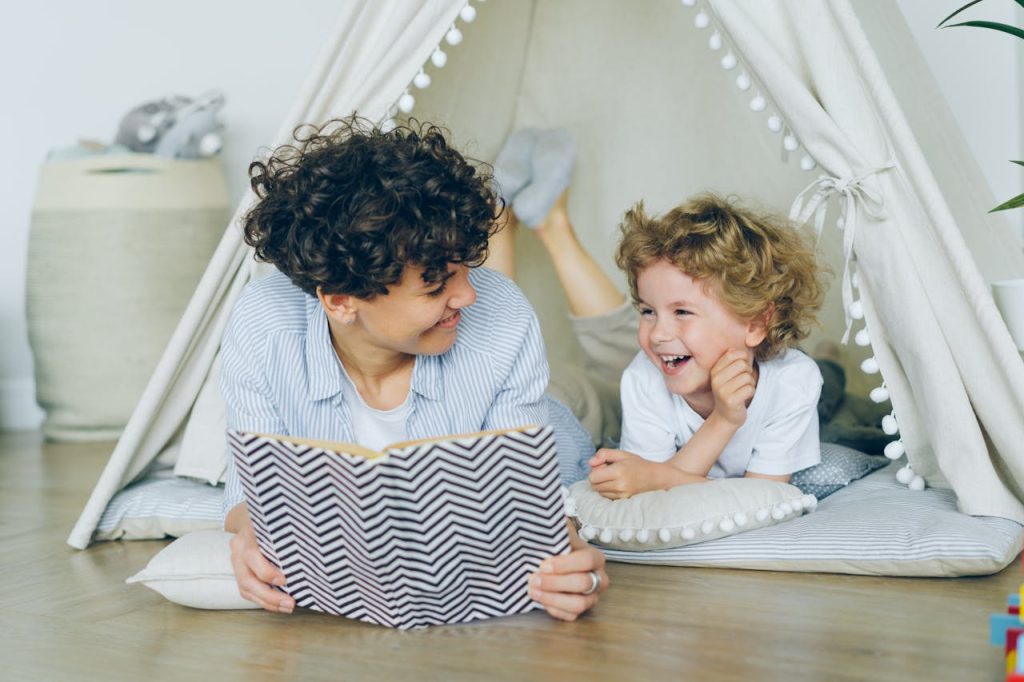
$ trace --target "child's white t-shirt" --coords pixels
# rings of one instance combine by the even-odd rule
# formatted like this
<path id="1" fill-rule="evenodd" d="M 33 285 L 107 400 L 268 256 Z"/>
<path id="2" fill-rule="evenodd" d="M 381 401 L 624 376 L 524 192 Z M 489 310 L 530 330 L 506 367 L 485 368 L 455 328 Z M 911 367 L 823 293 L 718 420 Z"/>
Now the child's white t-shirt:
<path id="1" fill-rule="evenodd" d="M 709 478 L 742 477 L 747 471 L 768 475 L 786 475 L 820 463 L 820 451 L 817 405 L 823 381 L 816 363 L 801 351 L 789 349 L 772 359 L 758 363 L 759 375 L 754 397 L 748 407 L 746 420 L 733 436 L 708 474 Z M 696 432 L 705 422 L 681 397 L 669 391 L 659 370 L 641 350 L 625 370 L 621 382 L 621 397 L 623 413 L 621 449 L 658 462 L 668 461 Z"/>

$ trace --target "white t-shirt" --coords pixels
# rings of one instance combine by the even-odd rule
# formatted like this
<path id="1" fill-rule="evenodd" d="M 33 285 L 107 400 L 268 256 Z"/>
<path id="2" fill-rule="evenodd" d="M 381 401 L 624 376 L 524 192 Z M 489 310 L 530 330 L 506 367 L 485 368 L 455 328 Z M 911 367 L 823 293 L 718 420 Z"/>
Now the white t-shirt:
<path id="1" fill-rule="evenodd" d="M 343 389 L 352 420 L 352 431 L 358 444 L 375 450 L 381 450 L 391 444 L 408 440 L 407 422 L 410 409 L 410 403 L 408 395 L 401 405 L 389 410 L 378 410 L 367 405 L 358 392 L 348 375 L 343 370 Z"/>
<path id="2" fill-rule="evenodd" d="M 820 451 L 817 406 L 823 380 L 816 363 L 800 351 L 789 349 L 773 359 L 758 363 L 759 375 L 754 397 L 748 407 L 746 420 L 733 436 L 708 474 L 710 478 L 741 477 L 748 471 L 768 475 L 786 475 L 820 463 Z M 621 449 L 654 461 L 667 462 L 696 432 L 705 422 L 681 397 L 669 391 L 658 368 L 640 351 L 625 370 L 621 382 L 621 395 L 623 414 Z"/>

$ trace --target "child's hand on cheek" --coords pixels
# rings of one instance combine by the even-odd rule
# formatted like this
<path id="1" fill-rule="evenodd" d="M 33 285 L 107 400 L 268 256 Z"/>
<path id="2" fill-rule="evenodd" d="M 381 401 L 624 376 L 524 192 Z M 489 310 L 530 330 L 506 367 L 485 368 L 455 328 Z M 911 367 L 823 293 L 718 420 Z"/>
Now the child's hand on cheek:
<path id="1" fill-rule="evenodd" d="M 711 382 L 715 403 L 712 414 L 737 427 L 745 422 L 747 414 L 747 406 L 754 396 L 756 381 L 754 373 L 752 353 L 746 349 L 730 349 L 724 353 L 711 370 Z"/>
<path id="2" fill-rule="evenodd" d="M 632 453 L 619 450 L 601 449 L 590 461 L 592 469 L 589 479 L 594 490 L 609 499 L 624 499 L 636 494 L 653 490 L 663 490 L 684 482 L 681 478 L 681 472 L 670 464 L 649 461 Z"/>

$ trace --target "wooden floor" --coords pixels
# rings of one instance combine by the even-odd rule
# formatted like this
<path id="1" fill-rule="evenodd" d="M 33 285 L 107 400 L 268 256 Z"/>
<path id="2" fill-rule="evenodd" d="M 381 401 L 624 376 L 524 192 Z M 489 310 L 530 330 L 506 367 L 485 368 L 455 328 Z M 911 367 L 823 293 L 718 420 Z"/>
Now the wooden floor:
<path id="1" fill-rule="evenodd" d="M 995 577 L 954 579 L 904 579 L 615 565 L 608 569 L 615 585 L 594 612 L 577 623 L 559 623 L 540 613 L 405 633 L 300 610 L 290 617 L 255 611 L 219 612 L 193 610 L 173 604 L 141 585 L 124 585 L 124 579 L 141 569 L 165 542 L 101 543 L 84 552 L 71 549 L 64 542 L 110 451 L 110 444 L 43 444 L 37 434 L 0 434 L 0 680 L 257 680 L 276 677 L 307 680 L 531 679 L 646 680 L 819 680 L 968 681 L 1001 679 L 1002 651 L 987 644 L 987 619 L 1023 581 L 1016 562 Z"/>

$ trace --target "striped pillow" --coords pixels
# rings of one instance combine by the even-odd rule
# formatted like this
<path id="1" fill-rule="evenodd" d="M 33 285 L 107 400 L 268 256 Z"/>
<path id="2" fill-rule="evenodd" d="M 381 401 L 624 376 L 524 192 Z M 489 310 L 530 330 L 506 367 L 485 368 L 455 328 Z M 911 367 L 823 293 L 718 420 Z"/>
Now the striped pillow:
<path id="1" fill-rule="evenodd" d="M 605 552 L 611 561 L 682 566 L 718 567 L 807 572 L 826 572 L 871 575 L 945 577 L 996 573 L 1011 562 L 1022 549 L 1022 525 L 999 517 L 973 517 L 958 512 L 953 491 L 932 488 L 913 492 L 893 478 L 899 464 L 894 463 L 836 492 L 818 505 L 816 512 L 781 524 L 699 544 L 647 552 L 612 550 Z"/>

